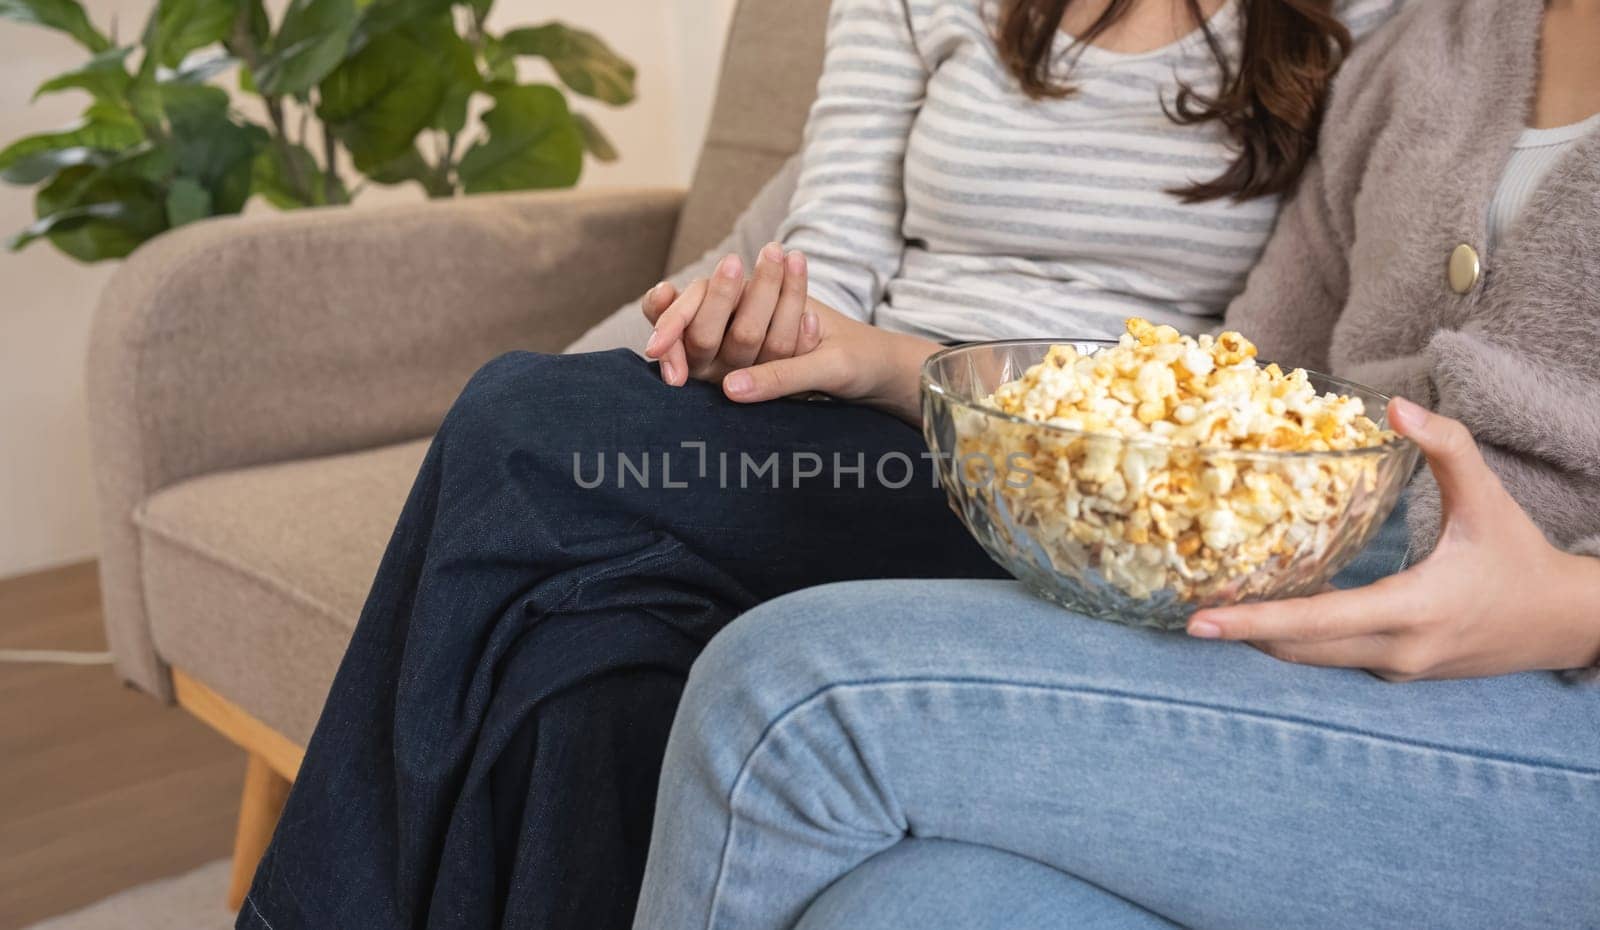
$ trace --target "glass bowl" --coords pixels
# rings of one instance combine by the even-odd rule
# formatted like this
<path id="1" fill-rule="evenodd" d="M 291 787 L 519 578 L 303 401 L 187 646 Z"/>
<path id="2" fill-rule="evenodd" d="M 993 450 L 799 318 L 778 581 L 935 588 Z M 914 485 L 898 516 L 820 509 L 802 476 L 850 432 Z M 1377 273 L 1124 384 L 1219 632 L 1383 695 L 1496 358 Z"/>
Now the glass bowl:
<path id="1" fill-rule="evenodd" d="M 985 405 L 994 390 L 1044 359 L 1051 345 L 1068 344 L 1087 354 L 1114 342 L 1089 340 L 1021 340 L 964 345 L 938 352 L 925 363 L 921 379 L 925 434 L 953 509 L 992 557 L 1037 594 L 1085 615 L 1129 624 L 1179 630 L 1198 608 L 1306 595 L 1318 591 L 1370 542 L 1392 510 L 1418 462 L 1418 447 L 1399 436 L 1372 448 L 1324 452 L 1246 451 L 1170 444 L 1165 441 L 1086 432 L 1027 420 Z M 1385 426 L 1387 396 L 1338 378 L 1310 372 L 1312 386 L 1362 400 L 1368 417 Z"/>

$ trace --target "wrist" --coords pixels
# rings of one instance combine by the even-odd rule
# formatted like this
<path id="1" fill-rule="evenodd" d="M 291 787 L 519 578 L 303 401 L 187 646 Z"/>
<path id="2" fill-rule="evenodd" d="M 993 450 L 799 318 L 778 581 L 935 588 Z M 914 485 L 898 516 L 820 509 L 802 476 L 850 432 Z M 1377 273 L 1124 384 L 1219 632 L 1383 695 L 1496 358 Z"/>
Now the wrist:
<path id="1" fill-rule="evenodd" d="M 1577 649 L 1571 668 L 1600 668 L 1600 558 L 1566 553 L 1562 553 L 1566 565 L 1562 575 L 1569 582 L 1563 585 L 1564 616 L 1578 635 Z"/>
<path id="2" fill-rule="evenodd" d="M 922 417 L 920 379 L 923 362 L 942 348 L 940 344 L 924 338 L 907 334 L 893 333 L 889 344 L 888 363 L 884 370 L 885 382 L 879 387 L 884 409 L 914 426 L 920 426 Z"/>

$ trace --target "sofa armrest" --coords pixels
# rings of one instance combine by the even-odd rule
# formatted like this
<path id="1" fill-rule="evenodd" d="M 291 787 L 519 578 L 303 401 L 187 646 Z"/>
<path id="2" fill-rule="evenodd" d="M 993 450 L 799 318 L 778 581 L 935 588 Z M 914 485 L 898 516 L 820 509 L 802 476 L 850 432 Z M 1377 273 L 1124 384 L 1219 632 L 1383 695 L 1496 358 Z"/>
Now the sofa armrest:
<path id="1" fill-rule="evenodd" d="M 101 529 L 101 574 L 109 643 L 125 679 L 160 696 L 170 696 L 168 676 L 150 641 L 132 513 L 155 491 L 187 478 L 226 469 L 363 449 L 430 434 L 470 375 L 489 358 L 518 347 L 556 352 L 617 306 L 638 296 L 662 275 L 683 197 L 679 191 L 576 192 L 501 195 L 370 209 L 338 208 L 195 223 L 142 247 L 114 275 L 94 316 L 89 349 L 88 396 Z"/>

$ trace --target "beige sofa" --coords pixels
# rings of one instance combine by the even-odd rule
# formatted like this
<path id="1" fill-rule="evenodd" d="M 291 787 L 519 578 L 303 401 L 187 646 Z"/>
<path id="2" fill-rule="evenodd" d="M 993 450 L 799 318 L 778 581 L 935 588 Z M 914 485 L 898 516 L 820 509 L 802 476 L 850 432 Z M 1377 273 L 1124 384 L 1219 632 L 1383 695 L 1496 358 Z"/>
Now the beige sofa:
<path id="1" fill-rule="evenodd" d="M 101 570 L 109 638 L 121 676 L 154 696 L 177 702 L 239 743 L 251 757 L 236 846 L 234 896 L 237 901 L 268 838 L 431 432 L 475 368 L 515 347 L 557 352 L 609 313 L 718 240 L 762 183 L 797 149 L 820 66 L 826 0 L 743 0 L 733 21 L 713 120 L 690 191 L 516 193 L 375 210 L 342 208 L 196 224 L 142 247 L 115 275 L 93 320 L 89 391 L 102 538 Z"/>

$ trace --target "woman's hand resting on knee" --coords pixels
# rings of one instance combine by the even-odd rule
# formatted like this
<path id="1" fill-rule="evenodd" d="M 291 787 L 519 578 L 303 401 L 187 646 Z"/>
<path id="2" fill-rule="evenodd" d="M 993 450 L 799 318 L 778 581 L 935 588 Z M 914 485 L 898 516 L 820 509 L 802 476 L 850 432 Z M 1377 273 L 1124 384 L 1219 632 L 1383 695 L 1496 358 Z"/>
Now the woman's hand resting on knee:
<path id="1" fill-rule="evenodd" d="M 725 396 L 739 403 L 753 403 L 816 392 L 825 393 L 838 400 L 858 403 L 888 412 L 914 425 L 921 422 L 920 377 L 921 364 L 941 347 L 938 343 L 916 336 L 888 331 L 854 319 L 813 299 L 808 299 L 802 315 L 801 336 L 797 351 L 792 357 L 775 359 L 729 372 L 722 380 Z"/>
<path id="2" fill-rule="evenodd" d="M 786 253 L 776 241 L 765 246 L 748 281 L 741 258 L 731 253 L 720 262 L 711 278 L 695 280 L 681 291 L 664 281 L 646 294 L 641 305 L 644 314 L 655 328 L 643 354 L 660 362 L 663 381 L 680 387 L 690 378 L 714 382 L 730 371 L 774 359 L 792 357 L 798 350 L 808 289 L 806 258 L 797 251 Z"/>
<path id="3" fill-rule="evenodd" d="M 679 387 L 689 379 L 721 381 L 728 398 L 751 404 L 815 391 L 882 409 L 914 424 L 920 421 L 919 373 L 922 362 L 941 347 L 935 341 L 887 331 L 855 320 L 808 296 L 807 265 L 801 252 L 785 252 L 777 242 L 763 248 L 754 275 L 746 281 L 742 260 L 735 254 L 724 258 L 711 279 L 696 280 L 680 292 L 666 281 L 646 293 L 641 309 L 655 328 L 644 354 L 660 361 L 664 381 Z"/>
<path id="4" fill-rule="evenodd" d="M 1556 550 L 1510 495 L 1483 459 L 1471 434 L 1462 424 L 1400 399 L 1390 404 L 1390 423 L 1421 447 L 1442 491 L 1442 531 L 1435 551 L 1418 565 L 1369 586 L 1295 599 L 1199 611 L 1189 621 L 1188 632 L 1197 637 L 1243 640 L 1286 662 L 1365 668 L 1389 680 L 1490 676 L 1531 670 L 1584 668 L 1600 662 L 1600 561 Z"/>

